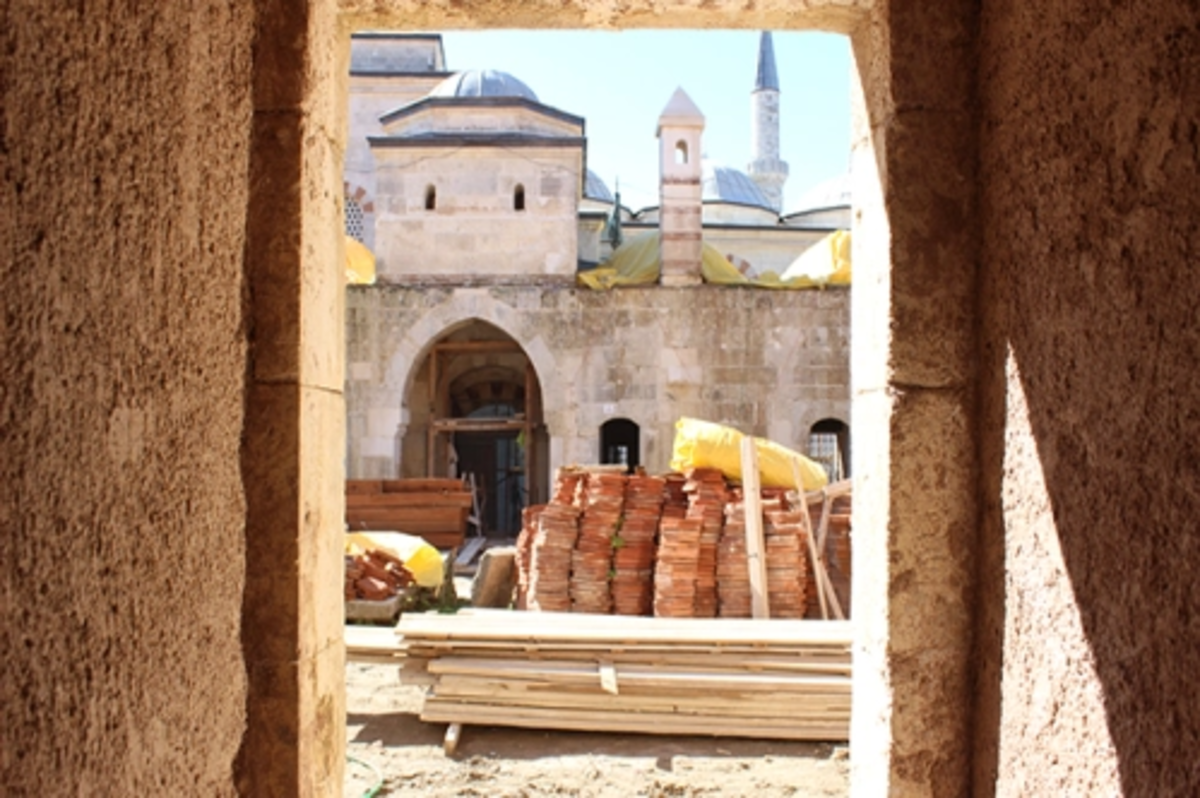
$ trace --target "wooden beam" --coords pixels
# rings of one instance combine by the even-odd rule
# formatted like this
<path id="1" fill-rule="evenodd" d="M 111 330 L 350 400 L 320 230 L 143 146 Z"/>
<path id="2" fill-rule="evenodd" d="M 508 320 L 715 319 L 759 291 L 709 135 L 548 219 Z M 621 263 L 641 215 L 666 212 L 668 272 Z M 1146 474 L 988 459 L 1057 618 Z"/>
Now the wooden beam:
<path id="1" fill-rule="evenodd" d="M 761 484 L 756 444 L 753 437 L 745 436 L 742 441 L 741 459 L 746 545 L 751 601 L 752 618 L 765 619 L 770 618 L 769 598 L 767 590 L 767 580 L 761 497 Z"/>

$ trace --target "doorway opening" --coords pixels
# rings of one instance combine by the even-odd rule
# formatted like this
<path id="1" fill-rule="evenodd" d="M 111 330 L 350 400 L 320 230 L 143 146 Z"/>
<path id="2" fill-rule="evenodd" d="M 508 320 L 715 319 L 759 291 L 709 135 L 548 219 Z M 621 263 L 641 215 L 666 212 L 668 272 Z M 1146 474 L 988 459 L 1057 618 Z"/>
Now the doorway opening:
<path id="1" fill-rule="evenodd" d="M 436 338 L 415 368 L 406 402 L 410 418 L 403 448 L 406 455 L 401 468 L 407 475 L 437 477 L 446 476 L 464 478 L 475 491 L 482 533 L 491 537 L 513 537 L 520 530 L 521 510 L 544 494 L 547 478 L 546 433 L 541 419 L 540 384 L 535 368 L 520 344 L 494 325 L 473 319 Z"/>
<path id="2" fill-rule="evenodd" d="M 633 472 L 640 464 L 640 427 L 630 419 L 619 418 L 606 421 L 600 428 L 600 464 L 624 465 L 628 471 Z"/>

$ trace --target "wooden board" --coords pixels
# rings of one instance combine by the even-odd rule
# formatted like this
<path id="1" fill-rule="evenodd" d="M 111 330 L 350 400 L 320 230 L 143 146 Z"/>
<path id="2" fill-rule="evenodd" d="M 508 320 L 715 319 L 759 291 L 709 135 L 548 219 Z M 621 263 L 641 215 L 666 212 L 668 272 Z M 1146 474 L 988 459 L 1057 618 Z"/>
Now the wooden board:
<path id="1" fill-rule="evenodd" d="M 461 491 L 465 489 L 463 480 L 454 478 L 409 478 L 411 479 L 388 480 L 381 481 L 382 490 L 384 493 L 423 492 Z"/>
<path id="2" fill-rule="evenodd" d="M 589 731 L 605 731 L 677 735 L 729 736 L 754 738 L 829 741 L 848 740 L 849 723 L 841 721 L 796 723 L 792 718 L 774 722 L 758 717 L 731 717 L 709 718 L 657 712 L 636 713 L 581 709 L 567 712 L 559 708 L 536 708 L 492 707 L 431 697 L 427 700 L 420 716 L 422 720 L 432 722 L 450 722 Z"/>
<path id="3" fill-rule="evenodd" d="M 409 492 L 366 494 L 346 494 L 346 511 L 392 508 L 420 508 L 424 507 L 437 508 L 451 507 L 468 508 L 472 507 L 472 493 L 464 491 L 453 492 Z"/>

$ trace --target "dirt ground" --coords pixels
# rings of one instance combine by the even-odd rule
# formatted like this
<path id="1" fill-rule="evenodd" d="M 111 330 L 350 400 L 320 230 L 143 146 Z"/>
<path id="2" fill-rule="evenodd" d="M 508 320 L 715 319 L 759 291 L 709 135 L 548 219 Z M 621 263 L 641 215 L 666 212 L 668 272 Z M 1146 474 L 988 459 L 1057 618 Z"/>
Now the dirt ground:
<path id="1" fill-rule="evenodd" d="M 400 685 L 396 666 L 347 664 L 347 770 L 344 795 L 358 798 L 378 781 L 374 773 L 353 759 L 375 768 L 385 780 L 380 796 L 477 796 L 481 798 L 534 798 L 538 796 L 579 796 L 583 798 L 665 798 L 669 796 L 751 796 L 755 798 L 837 796 L 848 795 L 848 759 L 845 745 L 818 744 L 726 738 L 604 734 L 465 726 L 454 758 L 443 755 L 444 724 L 425 724 L 418 719 L 422 689 Z"/>

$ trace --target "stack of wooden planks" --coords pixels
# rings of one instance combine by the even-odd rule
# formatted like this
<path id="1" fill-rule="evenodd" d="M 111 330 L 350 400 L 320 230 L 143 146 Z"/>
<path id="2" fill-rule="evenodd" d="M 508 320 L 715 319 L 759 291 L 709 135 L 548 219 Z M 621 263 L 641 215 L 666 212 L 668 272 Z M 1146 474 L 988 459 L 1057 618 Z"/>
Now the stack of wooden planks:
<path id="1" fill-rule="evenodd" d="M 851 698 L 850 626 L 841 622 L 674 619 L 471 610 L 454 615 L 404 615 L 397 628 L 402 683 L 429 686 L 421 716 L 427 722 L 467 724 L 642 733 L 729 736 L 776 739 L 847 740 Z"/>
<path id="2" fill-rule="evenodd" d="M 397 531 L 420 536 L 437 548 L 445 549 L 459 547 L 464 539 L 468 516 L 472 507 L 472 493 L 460 479 L 422 478 L 390 480 L 347 480 L 346 485 L 346 523 L 349 529 L 356 531 Z"/>

